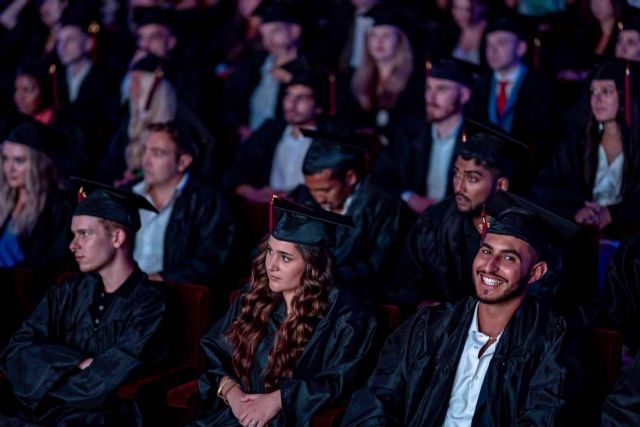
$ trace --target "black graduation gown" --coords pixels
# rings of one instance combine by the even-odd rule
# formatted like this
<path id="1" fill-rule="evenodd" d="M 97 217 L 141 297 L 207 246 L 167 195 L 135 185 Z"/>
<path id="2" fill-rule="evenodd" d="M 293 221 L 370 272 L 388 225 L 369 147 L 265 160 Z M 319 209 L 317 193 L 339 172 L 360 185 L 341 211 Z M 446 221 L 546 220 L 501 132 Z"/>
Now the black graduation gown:
<path id="1" fill-rule="evenodd" d="M 137 267 L 114 295 L 97 327 L 89 311 L 98 289 L 104 289 L 100 276 L 94 273 L 81 275 L 49 290 L 32 315 L 23 324 L 0 355 L 0 368 L 10 381 L 15 397 L 21 404 L 21 415 L 39 423 L 64 426 L 81 421 L 87 425 L 102 425 L 117 408 L 114 392 L 132 373 L 146 365 L 159 362 L 166 356 L 167 349 L 161 327 L 166 315 L 166 299 L 164 290 L 148 281 L 147 277 Z M 94 359 L 92 365 L 81 371 L 76 366 L 89 356 Z"/>
<path id="2" fill-rule="evenodd" d="M 636 354 L 640 348 L 640 298 L 640 234 L 628 239 L 618 248 L 607 270 L 604 288 L 602 309 L 607 315 L 611 327 L 621 332 L 624 344 L 628 346 L 631 354 Z"/>
<path id="3" fill-rule="evenodd" d="M 427 125 L 422 118 L 420 123 L 415 126 L 407 126 L 399 130 L 396 134 L 394 143 L 383 150 L 375 163 L 372 175 L 376 181 L 385 189 L 399 196 L 404 191 L 411 191 L 424 197 L 427 193 L 427 180 L 432 144 L 431 125 Z M 448 168 L 450 177 L 452 176 L 453 166 L 458 153 L 462 146 L 462 132 L 458 132 L 456 143 Z M 453 188 L 450 180 L 447 186 L 447 195 L 453 194 Z"/>
<path id="4" fill-rule="evenodd" d="M 454 197 L 448 197 L 441 202 L 432 206 L 420 215 L 410 231 L 396 269 L 394 278 L 389 289 L 390 298 L 395 302 L 414 306 L 426 299 L 453 303 L 466 296 L 476 295 L 471 274 L 473 260 L 480 245 L 480 234 L 476 231 L 470 218 L 462 215 L 458 212 Z"/>
<path id="5" fill-rule="evenodd" d="M 336 227 L 336 236 L 332 251 L 336 259 L 336 278 L 353 292 L 367 299 L 379 299 L 390 275 L 400 243 L 400 200 L 390 197 L 374 184 L 370 178 L 366 177 L 358 185 L 352 195 L 352 200 L 345 214 L 353 219 L 354 227 Z M 306 186 L 300 185 L 289 196 L 298 202 L 317 206 Z"/>
<path id="6" fill-rule="evenodd" d="M 440 309 L 423 309 L 403 324 L 386 342 L 375 370 L 368 382 L 367 388 L 358 391 L 353 395 L 343 421 L 342 426 L 441 426 L 445 418 L 456 372 L 474 312 L 476 300 L 468 298 L 455 305 Z M 565 320 L 543 307 L 534 297 L 528 296 L 523 302 L 505 328 L 488 368 L 472 425 L 477 426 L 552 426 L 561 423 L 570 403 L 571 394 L 567 388 L 574 371 L 567 361 L 566 345 L 569 338 Z"/>
<path id="7" fill-rule="evenodd" d="M 601 427 L 637 426 L 640 425 L 640 354 L 636 356 L 632 365 L 623 372 L 605 401 L 601 417 Z"/>
<path id="8" fill-rule="evenodd" d="M 334 287 L 329 294 L 329 309 L 320 321 L 297 362 L 292 379 L 282 379 L 280 386 L 282 409 L 278 416 L 271 421 L 271 426 L 308 426 L 312 417 L 327 406 L 348 396 L 359 378 L 363 375 L 370 349 L 374 341 L 377 325 L 375 318 L 345 291 Z M 230 409 L 216 395 L 219 382 L 222 376 L 229 376 L 239 383 L 231 365 L 231 348 L 223 336 L 242 309 L 240 295 L 225 315 L 202 340 L 202 346 L 208 361 L 207 372 L 200 377 L 199 385 L 203 411 L 196 425 L 201 426 L 240 426 Z M 267 364 L 267 357 L 272 348 L 278 328 L 287 315 L 283 299 L 269 318 L 265 335 L 257 345 L 250 373 L 251 388 L 243 391 L 250 393 L 266 393 L 260 376 Z"/>

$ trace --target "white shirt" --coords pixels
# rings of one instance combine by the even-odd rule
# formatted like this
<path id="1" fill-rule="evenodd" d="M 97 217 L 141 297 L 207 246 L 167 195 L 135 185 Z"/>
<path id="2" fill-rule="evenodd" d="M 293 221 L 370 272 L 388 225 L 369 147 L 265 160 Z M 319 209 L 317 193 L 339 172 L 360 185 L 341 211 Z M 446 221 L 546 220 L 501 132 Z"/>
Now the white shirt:
<path id="1" fill-rule="evenodd" d="M 75 76 L 70 72 L 70 67 L 66 67 L 65 72 L 68 89 L 69 102 L 75 102 L 75 101 L 79 93 L 80 88 L 84 80 L 90 71 L 92 66 L 92 62 L 87 62 L 84 67 L 77 72 Z"/>
<path id="2" fill-rule="evenodd" d="M 505 75 L 503 75 L 497 72 L 494 72 L 494 77 L 496 81 L 496 96 L 499 92 L 499 81 L 507 81 L 506 90 L 507 99 L 509 99 L 515 84 L 524 68 L 523 65 L 520 65 Z"/>
<path id="3" fill-rule="evenodd" d="M 188 182 L 189 174 L 186 173 L 176 187 L 174 193 L 166 205 L 161 208 L 157 214 L 147 210 L 139 209 L 141 224 L 141 228 L 136 232 L 135 245 L 133 256 L 142 271 L 149 274 L 163 271 L 164 244 L 166 229 L 174 207 L 176 200 L 179 196 Z M 142 195 L 153 204 L 151 197 L 147 191 L 148 189 L 143 180 L 132 188 L 133 192 Z"/>
<path id="4" fill-rule="evenodd" d="M 261 80 L 253 92 L 250 98 L 249 111 L 249 128 L 253 131 L 260 127 L 266 120 L 274 117 L 278 99 L 280 85 L 278 81 L 270 74 L 274 64 L 274 58 L 269 54 L 265 60 L 260 70 Z"/>
<path id="5" fill-rule="evenodd" d="M 623 168 L 624 164 L 624 153 L 621 152 L 609 165 L 605 151 L 602 145 L 598 145 L 598 162 L 595 183 L 593 189 L 593 199 L 599 204 L 603 206 L 607 206 L 619 203 L 622 199 L 621 194 Z"/>
<path id="6" fill-rule="evenodd" d="M 490 346 L 480 358 L 478 356 L 479 352 L 489 339 L 489 336 L 479 331 L 477 318 L 478 314 L 478 304 L 476 304 L 472 321 L 461 357 L 456 372 L 447 412 L 443 427 L 454 427 L 471 426 L 477 402 L 486 373 L 502 333 L 497 338 L 496 342 Z"/>
<path id="7" fill-rule="evenodd" d="M 349 65 L 353 68 L 358 68 L 362 62 L 363 57 L 364 55 L 367 32 L 371 27 L 373 22 L 372 18 L 359 14 L 355 14 L 355 22 L 353 34 L 353 41 L 349 59 Z"/>
<path id="8" fill-rule="evenodd" d="M 450 178 L 449 174 L 452 158 L 456 143 L 456 139 L 462 121 L 447 135 L 443 137 L 439 137 L 437 133 L 436 126 L 432 125 L 431 130 L 432 140 L 428 170 L 427 177 L 427 188 L 426 197 L 441 201 L 446 195 L 447 188 Z"/>
<path id="9" fill-rule="evenodd" d="M 299 185 L 304 183 L 304 176 L 302 170 L 304 159 L 311 143 L 311 139 L 304 137 L 300 132 L 297 138 L 292 135 L 293 128 L 290 125 L 286 127 L 281 139 L 278 143 L 273 157 L 270 178 L 270 187 L 275 190 L 289 191 Z"/>

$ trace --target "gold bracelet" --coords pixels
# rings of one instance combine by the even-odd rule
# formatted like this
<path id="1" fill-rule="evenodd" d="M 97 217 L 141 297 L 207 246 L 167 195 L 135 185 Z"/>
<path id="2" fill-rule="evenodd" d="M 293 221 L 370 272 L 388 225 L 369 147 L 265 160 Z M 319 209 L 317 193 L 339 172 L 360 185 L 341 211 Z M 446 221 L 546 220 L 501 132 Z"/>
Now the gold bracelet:
<path id="1" fill-rule="evenodd" d="M 223 402 L 227 405 L 229 405 L 228 398 L 227 400 L 226 396 L 234 386 L 239 386 L 237 383 L 233 382 L 232 383 L 222 397 Z"/>
<path id="2" fill-rule="evenodd" d="M 225 386 L 230 382 L 233 380 L 229 377 L 227 377 L 226 381 L 223 382 L 219 387 L 217 391 L 217 396 L 222 399 L 223 399 L 222 391 Z"/>

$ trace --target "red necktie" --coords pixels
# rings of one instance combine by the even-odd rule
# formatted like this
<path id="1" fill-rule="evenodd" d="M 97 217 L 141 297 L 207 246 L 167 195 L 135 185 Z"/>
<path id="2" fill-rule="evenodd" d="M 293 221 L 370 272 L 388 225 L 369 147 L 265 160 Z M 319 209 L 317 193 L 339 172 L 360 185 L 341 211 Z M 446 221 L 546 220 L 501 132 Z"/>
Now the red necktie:
<path id="1" fill-rule="evenodd" d="M 506 87 L 508 82 L 506 80 L 497 82 L 499 83 L 498 93 L 496 99 L 496 109 L 498 116 L 502 116 L 504 111 L 507 104 L 507 98 Z"/>

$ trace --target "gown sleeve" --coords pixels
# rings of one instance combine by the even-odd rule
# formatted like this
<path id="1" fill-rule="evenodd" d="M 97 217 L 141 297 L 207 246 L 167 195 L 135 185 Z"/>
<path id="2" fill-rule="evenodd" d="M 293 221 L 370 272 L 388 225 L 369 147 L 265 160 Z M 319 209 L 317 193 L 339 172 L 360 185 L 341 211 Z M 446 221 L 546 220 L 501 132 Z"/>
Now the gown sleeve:
<path id="1" fill-rule="evenodd" d="M 128 378 L 133 371 L 143 363 L 148 345 L 154 338 L 164 319 L 166 306 L 161 293 L 149 295 L 131 303 L 137 303 L 138 307 L 123 329 L 114 346 L 95 356 L 90 366 L 83 370 L 75 371 L 49 393 L 50 397 L 62 400 L 65 404 L 78 407 L 93 408 L 100 407 L 111 393 Z"/>
<path id="2" fill-rule="evenodd" d="M 13 388 L 14 394 L 21 403 L 30 408 L 35 408 L 59 380 L 76 370 L 78 364 L 89 355 L 56 342 L 57 328 L 56 321 L 60 316 L 60 311 L 65 305 L 70 296 L 68 287 L 62 286 L 50 289 L 31 315 L 18 330 L 0 356 L 0 367 L 8 378 Z"/>
<path id="3" fill-rule="evenodd" d="M 624 372 L 614 386 L 611 392 L 607 397 L 605 401 L 602 413 L 601 422 L 601 427 L 625 426 L 640 425 L 640 354 L 636 356 L 632 365 Z"/>
<path id="4" fill-rule="evenodd" d="M 347 396 L 366 360 L 373 342 L 377 326 L 376 320 L 372 316 L 362 315 L 356 316 L 352 313 L 346 312 L 331 322 L 331 334 L 316 354 L 314 349 L 305 349 L 315 353 L 315 357 L 322 357 L 322 363 L 318 370 L 303 369 L 310 374 L 302 373 L 291 379 L 282 379 L 280 387 L 283 412 L 285 425 L 303 426 L 308 424 L 312 416 L 326 406 Z"/>

